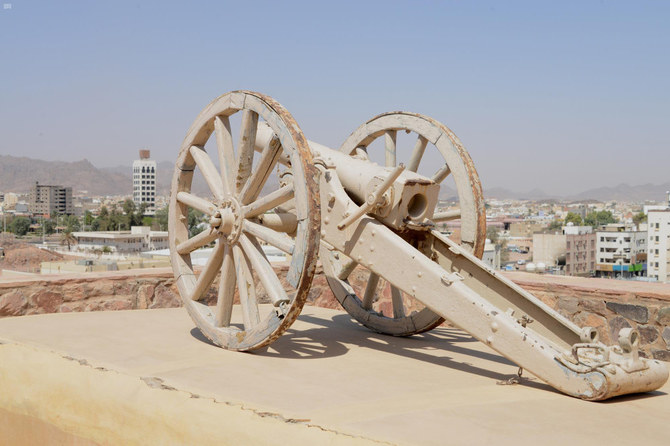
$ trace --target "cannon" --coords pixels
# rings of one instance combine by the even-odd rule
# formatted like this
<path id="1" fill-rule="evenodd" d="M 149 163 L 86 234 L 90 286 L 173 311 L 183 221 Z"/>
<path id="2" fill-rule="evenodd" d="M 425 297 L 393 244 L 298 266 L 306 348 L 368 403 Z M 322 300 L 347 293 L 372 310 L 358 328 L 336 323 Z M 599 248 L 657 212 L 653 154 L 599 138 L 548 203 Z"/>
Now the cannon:
<path id="1" fill-rule="evenodd" d="M 356 129 L 337 150 L 308 140 L 290 113 L 271 97 L 248 91 L 234 91 L 216 98 L 198 115 L 181 145 L 173 177 L 169 209 L 169 245 L 176 284 L 187 311 L 200 331 L 218 347 L 245 352 L 271 344 L 295 321 L 307 299 L 319 258 L 328 283 L 340 304 L 355 320 L 374 331 L 395 336 L 408 336 L 433 329 L 447 320 L 563 393 L 587 400 L 602 400 L 619 395 L 659 389 L 669 377 L 665 364 L 638 356 L 639 334 L 633 329 L 622 329 L 616 346 L 601 344 L 596 329 L 579 327 L 481 261 L 486 235 L 486 219 L 481 183 L 470 156 L 454 133 L 436 120 L 415 113 L 393 112 L 377 116 Z M 459 208 L 436 211 L 441 183 L 449 176 L 455 185 Z M 266 257 L 264 246 L 271 246 L 286 253 L 289 268 L 281 278 Z M 436 229 L 436 223 L 460 219 L 460 243 L 453 242 Z M 189 235 L 189 209 L 199 210 L 208 218 L 205 231 Z M 398 160 L 399 135 L 409 135 L 414 141 L 408 160 Z M 213 245 L 201 271 L 195 271 L 191 253 Z M 439 164 L 419 167 L 426 150 L 438 151 Z M 195 176 L 201 176 L 210 192 L 197 194 L 193 187 Z M 218 276 L 214 305 L 204 301 Z"/>

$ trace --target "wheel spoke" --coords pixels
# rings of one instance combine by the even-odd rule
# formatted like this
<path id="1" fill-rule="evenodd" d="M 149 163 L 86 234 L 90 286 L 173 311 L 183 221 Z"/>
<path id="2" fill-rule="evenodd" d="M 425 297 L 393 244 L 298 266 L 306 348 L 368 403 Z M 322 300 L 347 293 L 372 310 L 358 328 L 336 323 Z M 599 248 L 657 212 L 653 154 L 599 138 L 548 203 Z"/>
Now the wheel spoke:
<path id="1" fill-rule="evenodd" d="M 393 130 L 389 130 L 385 132 L 385 159 L 386 167 L 395 167 L 397 163 L 396 160 L 396 143 L 397 131 Z"/>
<path id="2" fill-rule="evenodd" d="M 451 170 L 447 164 L 446 164 L 441 168 L 433 175 L 432 180 L 433 181 L 438 184 L 442 183 L 446 177 L 450 174 Z"/>
<path id="3" fill-rule="evenodd" d="M 292 213 L 278 213 L 276 207 L 274 213 L 269 213 L 260 215 L 257 217 L 259 224 L 274 231 L 288 234 L 292 234 L 296 232 L 298 223 L 296 215 Z"/>
<path id="4" fill-rule="evenodd" d="M 433 216 L 432 221 L 436 223 L 454 220 L 461 218 L 461 209 L 452 210 L 435 213 Z"/>
<path id="5" fill-rule="evenodd" d="M 235 266 L 232 251 L 229 245 L 226 245 L 223 257 L 216 309 L 215 314 L 215 326 L 220 327 L 225 327 L 230 325 L 231 318 L 234 299 L 236 280 Z"/>
<path id="6" fill-rule="evenodd" d="M 242 227 L 244 231 L 258 238 L 292 256 L 294 250 L 295 244 L 293 240 L 283 233 L 277 232 L 262 225 L 246 220 L 245 220 Z"/>
<path id="7" fill-rule="evenodd" d="M 257 198 L 271 173 L 273 168 L 276 164 L 279 157 L 282 153 L 282 147 L 279 139 L 275 136 L 265 148 L 262 153 L 255 170 L 251 175 L 249 179 L 244 186 L 240 194 L 241 200 L 241 204 L 245 205 Z"/>
<path id="8" fill-rule="evenodd" d="M 239 240 L 242 248 L 245 254 L 251 263 L 253 268 L 256 272 L 262 284 L 269 296 L 274 306 L 278 306 L 282 303 L 288 303 L 290 300 L 285 291 L 279 279 L 264 254 L 261 247 L 251 241 L 251 239 L 242 233 Z"/>
<path id="9" fill-rule="evenodd" d="M 416 172 L 421 161 L 423 155 L 427 146 L 428 141 L 424 136 L 419 135 L 407 165 L 407 170 L 412 172 Z"/>
<path id="10" fill-rule="evenodd" d="M 373 300 L 376 293 L 377 286 L 380 278 L 380 276 L 375 273 L 371 272 L 365 290 L 362 304 L 364 309 L 369 310 L 372 308 Z"/>
<path id="11" fill-rule="evenodd" d="M 391 293 L 393 309 L 394 318 L 401 318 L 405 316 L 404 308 L 403 303 L 402 297 L 402 293 L 399 289 L 392 285 L 391 286 Z"/>
<path id="12" fill-rule="evenodd" d="M 201 171 L 212 193 L 217 199 L 222 200 L 224 197 L 224 188 L 221 176 L 212 162 L 209 156 L 204 149 L 198 146 L 191 146 L 190 151 L 198 167 Z"/>
<path id="13" fill-rule="evenodd" d="M 223 258 L 225 244 L 218 240 L 212 253 L 205 265 L 197 280 L 191 296 L 192 300 L 200 300 L 210 287 L 221 265 Z"/>
<path id="14" fill-rule="evenodd" d="M 189 254 L 193 251 L 209 244 L 218 238 L 220 234 L 217 230 L 212 228 L 213 229 L 206 230 L 200 233 L 184 242 L 178 244 L 176 247 L 177 252 L 181 255 Z"/>
<path id="15" fill-rule="evenodd" d="M 255 285 L 251 271 L 251 267 L 239 244 L 233 245 L 233 253 L 241 305 L 242 309 L 244 326 L 247 330 L 251 329 L 259 323 L 260 319 L 256 297 L 255 289 Z"/>
<path id="16" fill-rule="evenodd" d="M 242 118 L 238 151 L 238 156 L 236 172 L 235 191 L 237 194 L 241 191 L 249 176 L 252 168 L 258 122 L 258 114 L 251 110 L 244 110 Z"/>
<path id="17" fill-rule="evenodd" d="M 339 263 L 339 270 L 336 275 L 338 279 L 342 280 L 346 280 L 356 267 L 358 263 L 351 259 L 347 257 L 346 259 L 341 259 Z M 343 256 L 343 253 L 338 255 Z"/>
<path id="18" fill-rule="evenodd" d="M 250 218 L 261 214 L 293 198 L 294 196 L 294 191 L 293 184 L 288 184 L 265 196 L 243 207 L 242 212 L 245 218 Z"/>
<path id="19" fill-rule="evenodd" d="M 233 139 L 228 116 L 216 116 L 214 119 L 215 135 L 217 144 L 219 164 L 221 172 L 221 176 L 225 193 L 229 194 L 231 190 L 235 167 L 235 159 Z"/>
<path id="20" fill-rule="evenodd" d="M 208 215 L 212 216 L 218 211 L 215 205 L 209 201 L 187 192 L 182 192 L 177 193 L 177 201 L 178 201 L 190 207 L 200 211 Z"/>

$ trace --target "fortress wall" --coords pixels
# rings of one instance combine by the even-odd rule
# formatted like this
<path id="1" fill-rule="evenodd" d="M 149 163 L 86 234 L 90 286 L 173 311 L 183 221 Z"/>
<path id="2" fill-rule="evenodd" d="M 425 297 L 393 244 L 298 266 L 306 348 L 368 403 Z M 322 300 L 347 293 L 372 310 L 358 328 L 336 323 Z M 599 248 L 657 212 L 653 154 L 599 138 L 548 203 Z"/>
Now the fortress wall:
<path id="1" fill-rule="evenodd" d="M 506 275 L 578 325 L 595 327 L 606 344 L 616 343 L 617 332 L 622 328 L 631 326 L 639 330 L 641 337 L 641 354 L 670 362 L 670 285 L 601 279 L 592 279 L 531 274 L 514 272 Z M 0 282 L 0 317 L 18 316 L 45 313 L 164 308 L 177 307 L 181 305 L 178 293 L 175 286 L 171 269 L 166 268 L 72 275 L 40 276 L 28 279 Z M 339 308 L 320 269 L 310 291 L 308 304 L 329 308 Z M 213 291 L 206 299 L 213 304 L 215 297 Z M 259 288 L 258 295 L 263 299 L 263 291 Z M 279 267 L 280 275 L 286 268 Z"/>

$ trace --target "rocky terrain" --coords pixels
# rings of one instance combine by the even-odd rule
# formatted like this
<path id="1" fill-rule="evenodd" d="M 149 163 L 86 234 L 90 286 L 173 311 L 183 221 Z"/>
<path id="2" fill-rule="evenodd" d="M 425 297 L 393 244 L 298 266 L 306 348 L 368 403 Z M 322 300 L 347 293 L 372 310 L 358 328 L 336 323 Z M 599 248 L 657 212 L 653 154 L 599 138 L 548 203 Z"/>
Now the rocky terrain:
<path id="1" fill-rule="evenodd" d="M 4 235 L 0 235 L 0 248 L 3 248 L 5 254 L 4 259 L 0 259 L 0 270 L 5 269 L 26 272 L 39 272 L 41 262 L 66 260 L 76 258 L 47 250 L 38 248 L 32 245 L 16 239 L 12 236 Z"/>

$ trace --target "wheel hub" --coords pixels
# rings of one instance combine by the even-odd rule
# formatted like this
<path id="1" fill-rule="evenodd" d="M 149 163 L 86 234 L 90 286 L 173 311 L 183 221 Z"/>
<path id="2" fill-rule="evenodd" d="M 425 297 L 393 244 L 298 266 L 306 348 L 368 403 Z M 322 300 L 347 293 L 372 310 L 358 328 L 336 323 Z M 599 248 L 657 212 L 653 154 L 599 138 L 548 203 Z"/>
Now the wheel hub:
<path id="1" fill-rule="evenodd" d="M 214 216 L 210 220 L 210 226 L 221 233 L 226 243 L 231 244 L 235 243 L 238 239 L 241 232 L 243 218 L 241 213 L 239 204 L 237 200 L 231 197 L 230 197 L 218 203 L 218 210 Z"/>

